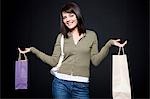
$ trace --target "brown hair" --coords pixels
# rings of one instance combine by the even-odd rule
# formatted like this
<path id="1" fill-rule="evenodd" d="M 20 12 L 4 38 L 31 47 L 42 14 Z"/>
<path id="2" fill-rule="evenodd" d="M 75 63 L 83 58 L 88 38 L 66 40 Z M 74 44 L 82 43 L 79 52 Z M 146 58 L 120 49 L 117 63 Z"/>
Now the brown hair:
<path id="1" fill-rule="evenodd" d="M 68 3 L 64 5 L 61 9 L 60 14 L 60 31 L 64 36 L 65 38 L 69 38 L 68 37 L 67 33 L 70 31 L 63 22 L 62 13 L 63 12 L 70 13 L 74 13 L 76 16 L 78 21 L 77 26 L 79 31 L 79 35 L 83 34 L 81 33 L 86 33 L 86 30 L 83 22 L 83 18 L 81 14 L 80 8 L 79 7 L 76 3 L 72 2 L 68 2 Z"/>

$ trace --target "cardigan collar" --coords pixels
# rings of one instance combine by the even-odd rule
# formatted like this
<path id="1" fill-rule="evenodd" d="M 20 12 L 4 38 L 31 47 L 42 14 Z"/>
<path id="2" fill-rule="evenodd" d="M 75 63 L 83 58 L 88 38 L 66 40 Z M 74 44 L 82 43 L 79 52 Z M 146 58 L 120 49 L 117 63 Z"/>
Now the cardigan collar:
<path id="1" fill-rule="evenodd" d="M 68 34 L 68 37 L 72 37 L 72 35 L 69 31 L 67 34 Z M 85 37 L 86 35 L 86 33 L 83 33 L 79 36 Z"/>

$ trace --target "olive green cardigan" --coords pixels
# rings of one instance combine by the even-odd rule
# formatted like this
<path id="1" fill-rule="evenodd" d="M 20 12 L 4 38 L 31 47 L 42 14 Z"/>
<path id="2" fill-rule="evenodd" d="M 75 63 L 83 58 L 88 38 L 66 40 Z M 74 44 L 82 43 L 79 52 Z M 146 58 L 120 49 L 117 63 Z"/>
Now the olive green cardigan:
<path id="1" fill-rule="evenodd" d="M 69 35 L 69 38 L 65 38 L 64 41 L 64 55 L 65 53 L 64 59 L 62 63 L 61 67 L 60 67 L 58 72 L 60 73 L 77 76 L 88 77 L 89 77 L 89 73 L 90 59 L 92 63 L 92 64 L 96 66 L 106 57 L 109 51 L 109 49 L 111 45 L 111 40 L 106 43 L 99 52 L 98 49 L 98 42 L 96 33 L 90 30 L 86 30 L 86 34 L 85 32 L 84 35 L 79 41 L 77 44 L 75 44 L 73 39 L 72 35 Z M 61 36 L 62 34 L 60 33 L 57 38 L 54 48 L 54 50 L 52 56 L 46 54 L 40 51 L 34 47 L 31 47 L 31 52 L 33 53 L 44 62 L 50 65 L 51 66 L 56 66 L 59 60 L 61 50 L 60 43 Z"/>

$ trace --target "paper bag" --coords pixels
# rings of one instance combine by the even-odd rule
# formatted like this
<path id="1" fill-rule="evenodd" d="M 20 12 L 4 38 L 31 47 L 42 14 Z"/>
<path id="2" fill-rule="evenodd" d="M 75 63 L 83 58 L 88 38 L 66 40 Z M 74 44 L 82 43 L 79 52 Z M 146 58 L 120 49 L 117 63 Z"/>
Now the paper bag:
<path id="1" fill-rule="evenodd" d="M 27 89 L 28 85 L 27 83 L 28 81 L 28 63 L 26 55 L 24 53 L 25 60 L 21 60 L 21 53 L 19 53 L 19 57 L 17 61 L 15 63 L 15 87 L 16 91 L 18 89 Z"/>
<path id="2" fill-rule="evenodd" d="M 112 60 L 113 64 L 112 62 L 113 68 L 113 73 L 112 77 L 113 75 L 112 79 L 113 77 L 112 86 L 112 91 L 113 99 L 131 99 L 131 90 L 130 81 L 128 67 L 127 57 L 125 53 L 124 55 L 124 49 L 125 48 L 119 48 L 119 50 L 118 55 L 113 55 L 113 62 Z M 121 49 L 122 49 L 123 53 L 123 55 L 120 55 L 120 53 Z"/>

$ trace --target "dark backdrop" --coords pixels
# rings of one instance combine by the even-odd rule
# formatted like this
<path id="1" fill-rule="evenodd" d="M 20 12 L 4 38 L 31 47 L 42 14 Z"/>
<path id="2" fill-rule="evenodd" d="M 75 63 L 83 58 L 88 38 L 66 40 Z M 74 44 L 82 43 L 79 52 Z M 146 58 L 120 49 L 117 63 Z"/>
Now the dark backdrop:
<path id="1" fill-rule="evenodd" d="M 52 54 L 53 48 L 57 34 L 59 33 L 59 13 L 61 5 L 65 3 L 70 0 L 2 0 L 2 47 L 1 82 L 1 96 L 4 98 L 14 98 L 18 97 L 23 98 L 45 98 L 52 97 L 51 92 L 51 83 L 53 76 L 48 71 L 52 68 L 38 59 L 34 54 L 28 53 L 29 69 L 29 86 L 28 90 L 15 91 L 14 87 L 15 61 L 18 57 L 17 46 L 22 48 L 27 47 L 34 46 L 40 50 L 48 54 Z M 99 39 L 99 49 L 111 38 L 120 38 L 123 40 L 128 40 L 128 44 L 126 45 L 125 50 L 128 56 L 129 68 L 131 80 L 132 92 L 133 98 L 149 98 L 149 47 L 148 19 L 149 21 L 148 7 L 149 5 L 148 0 L 75 0 L 80 6 L 85 22 L 87 28 L 96 31 Z M 95 98 L 111 98 L 111 92 L 112 88 L 111 84 L 112 76 L 112 67 L 111 63 L 112 58 L 112 54 L 116 54 L 118 50 L 116 47 L 112 47 L 109 54 L 102 63 L 97 67 L 93 67 L 91 64 L 90 89 L 90 97 Z"/>

